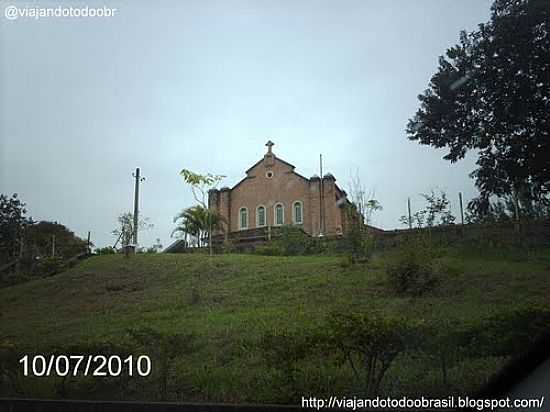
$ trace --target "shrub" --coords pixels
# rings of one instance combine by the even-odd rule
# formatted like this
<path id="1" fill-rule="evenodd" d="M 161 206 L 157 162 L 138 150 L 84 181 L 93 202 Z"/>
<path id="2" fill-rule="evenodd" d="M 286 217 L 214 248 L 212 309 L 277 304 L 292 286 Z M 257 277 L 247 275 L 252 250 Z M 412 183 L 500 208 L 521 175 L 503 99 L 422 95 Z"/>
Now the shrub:
<path id="1" fill-rule="evenodd" d="M 397 356 L 407 348 L 409 337 L 413 337 L 415 325 L 407 323 L 404 319 L 388 317 L 381 314 L 371 313 L 341 313 L 333 314 L 324 330 L 327 335 L 328 349 L 332 348 L 339 356 L 341 362 L 351 368 L 356 381 L 366 396 L 374 396 L 378 394 L 383 377 Z"/>
<path id="2" fill-rule="evenodd" d="M 476 347 L 480 355 L 501 356 L 517 355 L 521 353 L 540 337 L 547 333 L 550 327 L 550 309 L 544 307 L 534 306 L 521 306 L 519 307 L 514 307 L 504 312 L 493 315 L 486 319 L 479 328 L 479 332 L 476 339 Z"/>
<path id="3" fill-rule="evenodd" d="M 34 272 L 36 275 L 45 276 L 49 276 L 61 272 L 65 267 L 65 263 L 63 258 L 58 256 L 53 256 L 51 257 L 44 257 L 39 259 L 35 267 Z"/>
<path id="4" fill-rule="evenodd" d="M 432 245 L 426 238 L 420 237 L 405 241 L 396 252 L 389 260 L 386 265 L 386 270 L 391 286 L 397 293 L 419 295 L 433 289 L 438 280 L 437 272 L 435 269 L 435 260 L 440 254 L 439 250 Z"/>
<path id="5" fill-rule="evenodd" d="M 281 251 L 283 255 L 291 256 L 298 255 L 303 255 L 307 254 L 309 247 L 309 237 L 300 229 L 296 227 L 288 226 L 283 226 L 280 232 L 280 236 L 275 242 Z"/>
<path id="6" fill-rule="evenodd" d="M 269 367 L 275 369 L 280 377 L 279 387 L 281 391 L 282 401 L 291 401 L 298 397 L 299 391 L 298 384 L 299 364 L 304 359 L 312 349 L 307 334 L 300 332 L 293 332 L 286 330 L 273 330 L 265 333 L 260 339 L 259 346 L 263 357 Z"/>
<path id="7" fill-rule="evenodd" d="M 273 242 L 264 245 L 258 246 L 254 249 L 254 253 L 259 255 L 268 256 L 279 256 L 283 255 L 283 251 L 279 245 Z"/>
<path id="8" fill-rule="evenodd" d="M 116 252 L 116 251 L 113 247 L 109 246 L 108 247 L 98 248 L 95 249 L 95 253 L 99 255 L 115 254 Z"/>

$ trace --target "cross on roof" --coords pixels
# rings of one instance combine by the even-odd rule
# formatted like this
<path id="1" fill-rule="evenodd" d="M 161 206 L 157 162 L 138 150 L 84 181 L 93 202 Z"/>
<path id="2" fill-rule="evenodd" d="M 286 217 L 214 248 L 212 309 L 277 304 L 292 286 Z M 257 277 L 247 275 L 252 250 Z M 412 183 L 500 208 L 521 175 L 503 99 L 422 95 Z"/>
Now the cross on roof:
<path id="1" fill-rule="evenodd" d="M 271 140 L 268 140 L 267 144 L 266 142 L 266 146 L 268 147 L 268 154 L 271 154 L 272 152 L 272 147 L 274 144 Z"/>

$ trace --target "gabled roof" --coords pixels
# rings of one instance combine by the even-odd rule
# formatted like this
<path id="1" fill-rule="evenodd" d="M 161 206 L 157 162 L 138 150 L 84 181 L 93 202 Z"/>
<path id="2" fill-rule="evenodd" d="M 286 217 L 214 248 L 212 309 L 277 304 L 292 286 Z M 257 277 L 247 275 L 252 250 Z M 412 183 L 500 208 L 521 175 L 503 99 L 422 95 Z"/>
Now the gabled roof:
<path id="1" fill-rule="evenodd" d="M 236 188 L 242 183 L 252 177 L 248 177 L 248 173 L 266 159 L 263 157 L 259 160 L 253 165 L 245 171 L 247 175 L 231 188 L 231 190 L 235 189 Z M 290 167 L 293 174 L 306 181 L 309 182 L 309 179 L 296 172 L 295 171 L 295 166 L 281 159 L 273 154 L 274 161 L 278 161 Z"/>
<path id="2" fill-rule="evenodd" d="M 275 160 L 277 160 L 293 169 L 295 169 L 295 166 L 279 158 L 273 154 L 274 161 Z M 266 157 L 263 157 L 259 160 L 253 165 L 248 169 L 244 172 L 248 174 L 249 172 L 250 171 L 262 162 L 265 158 Z"/>

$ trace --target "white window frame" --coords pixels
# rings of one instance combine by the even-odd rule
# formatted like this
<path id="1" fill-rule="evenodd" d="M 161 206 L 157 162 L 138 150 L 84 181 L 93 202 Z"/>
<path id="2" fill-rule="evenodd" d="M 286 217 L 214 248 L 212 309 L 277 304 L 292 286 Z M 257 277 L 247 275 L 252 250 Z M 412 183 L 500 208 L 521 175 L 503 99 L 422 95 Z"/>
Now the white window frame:
<path id="1" fill-rule="evenodd" d="M 282 226 L 284 225 L 285 217 L 285 208 L 283 203 L 281 202 L 277 202 L 273 207 L 274 214 L 273 218 L 274 226 Z M 282 207 L 282 223 L 277 223 L 277 207 L 280 206 Z"/>
<path id="2" fill-rule="evenodd" d="M 262 204 L 260 205 L 258 205 L 256 209 L 256 227 L 263 227 L 267 226 L 267 208 Z M 264 224 L 260 225 L 259 216 L 259 212 L 260 208 L 263 208 L 264 212 Z"/>
<path id="3" fill-rule="evenodd" d="M 240 230 L 244 230 L 248 229 L 249 223 L 249 215 L 248 210 L 246 207 L 243 207 L 239 208 L 239 228 Z M 246 226 L 243 225 L 242 213 L 243 209 L 246 213 Z"/>
<path id="4" fill-rule="evenodd" d="M 304 206 L 302 201 L 296 201 L 292 203 L 292 215 L 293 223 L 297 225 L 302 225 L 304 222 Z M 298 222 L 296 218 L 295 208 L 297 204 L 299 204 L 301 209 L 301 220 Z"/>

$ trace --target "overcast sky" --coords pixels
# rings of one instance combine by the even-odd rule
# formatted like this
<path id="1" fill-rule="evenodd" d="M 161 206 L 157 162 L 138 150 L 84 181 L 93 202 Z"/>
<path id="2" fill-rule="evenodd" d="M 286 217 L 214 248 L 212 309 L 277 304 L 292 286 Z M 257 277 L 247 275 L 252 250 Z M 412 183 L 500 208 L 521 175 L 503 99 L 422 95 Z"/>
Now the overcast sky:
<path id="1" fill-rule="evenodd" d="M 447 191 L 457 213 L 457 193 L 462 190 L 466 201 L 477 193 L 468 174 L 474 167 L 474 157 L 453 165 L 441 159 L 443 152 L 406 140 L 405 125 L 418 107 L 417 95 L 427 87 L 431 75 L 436 71 L 438 57 L 458 41 L 459 30 L 474 30 L 478 23 L 488 20 L 491 1 L 483 0 L 267 0 L 79 2 L 0 2 L 0 193 L 18 193 L 28 205 L 29 214 L 36 220 L 59 221 L 84 238 L 90 229 L 93 241 L 100 246 L 114 244 L 113 230 L 119 213 L 132 210 L 133 194 L 132 170 L 139 166 L 147 180 L 141 185 L 141 212 L 155 227 L 141 234 L 141 245 L 151 246 L 157 237 L 168 246 L 175 213 L 193 203 L 192 194 L 178 173 L 183 168 L 226 175 L 223 185 L 234 186 L 244 175 L 244 171 L 263 156 L 267 139 L 273 140 L 276 155 L 295 165 L 298 173 L 308 177 L 318 172 L 318 153 L 323 153 L 326 171 L 334 174 L 340 187 L 347 188 L 352 175 L 358 173 L 364 185 L 375 192 L 384 209 L 375 216 L 375 225 L 385 228 L 400 228 L 399 217 L 406 213 L 406 200 L 410 195 L 414 211 L 424 205 L 418 194 L 437 187 Z M 55 17 L 6 19 L 4 11 L 10 5 L 22 8 L 32 3 L 33 7 L 82 6 L 117 8 L 114 17 L 90 18 Z"/>

